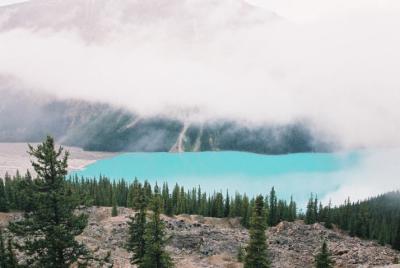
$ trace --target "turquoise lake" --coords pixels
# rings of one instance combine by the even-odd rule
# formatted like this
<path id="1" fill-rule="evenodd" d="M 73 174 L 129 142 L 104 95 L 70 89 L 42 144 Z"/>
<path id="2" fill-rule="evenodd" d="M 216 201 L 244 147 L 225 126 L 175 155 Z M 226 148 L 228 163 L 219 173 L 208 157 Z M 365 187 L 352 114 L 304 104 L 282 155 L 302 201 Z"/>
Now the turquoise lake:
<path id="1" fill-rule="evenodd" d="M 100 160 L 88 166 L 85 169 L 71 173 L 86 177 L 97 177 L 101 174 L 113 179 L 119 179 L 123 178 L 130 181 L 136 177 L 140 180 L 147 180 L 152 183 L 159 183 L 168 182 L 171 188 L 176 182 L 186 187 L 196 187 L 200 185 L 204 191 L 224 191 L 228 190 L 231 194 L 237 191 L 252 196 L 259 193 L 266 194 L 273 185 L 276 189 L 279 197 L 287 199 L 293 196 L 300 206 L 304 205 L 311 192 L 317 194 L 321 199 L 330 192 L 335 191 L 344 181 L 338 176 L 331 176 L 356 167 L 363 155 L 359 152 L 339 153 L 303 153 L 280 155 L 264 155 L 241 152 L 189 152 L 185 153 L 126 153 L 107 159 Z"/>

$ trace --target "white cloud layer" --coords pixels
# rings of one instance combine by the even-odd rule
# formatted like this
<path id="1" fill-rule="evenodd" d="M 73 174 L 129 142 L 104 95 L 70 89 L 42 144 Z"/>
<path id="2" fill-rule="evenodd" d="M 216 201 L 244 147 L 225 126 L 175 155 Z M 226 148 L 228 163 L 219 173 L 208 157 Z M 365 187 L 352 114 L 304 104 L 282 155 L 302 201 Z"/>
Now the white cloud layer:
<path id="1" fill-rule="evenodd" d="M 163 113 L 168 107 L 199 108 L 202 118 L 216 117 L 231 117 L 255 121 L 286 122 L 299 119 L 308 119 L 322 132 L 339 137 L 344 146 L 387 146 L 400 145 L 400 81 L 399 77 L 400 63 L 400 13 L 397 1 L 337 0 L 338 6 L 334 6 L 331 1 L 301 1 L 270 1 L 263 5 L 281 14 L 276 15 L 248 5 L 239 0 L 137 1 L 84 0 L 56 1 L 32 0 L 31 2 L 0 10 L 0 75 L 8 75 L 22 82 L 29 88 L 50 92 L 61 97 L 71 97 L 110 102 L 128 107 L 144 114 Z"/>
<path id="2" fill-rule="evenodd" d="M 363 154 L 359 165 L 352 169 L 347 170 L 343 172 L 334 173 L 331 177 L 327 177 L 331 181 L 337 181 L 341 182 L 339 188 L 335 191 L 328 193 L 322 202 L 326 204 L 331 200 L 334 205 L 342 204 L 347 198 L 351 198 L 351 201 L 363 200 L 389 191 L 400 190 L 400 183 L 398 175 L 400 172 L 400 149 L 387 149 L 385 150 L 371 151 Z"/>
<path id="3" fill-rule="evenodd" d="M 400 2 L 396 0 L 300 0 L 248 0 L 248 2 L 253 4 L 276 12 L 288 19 L 301 23 L 324 19 L 337 19 L 341 16 L 347 16 L 375 14 L 382 14 L 389 13 L 394 14 L 399 12 L 400 8 Z"/>
<path id="4" fill-rule="evenodd" d="M 3 6 L 11 5 L 20 3 L 30 1 L 28 0 L 0 0 L 0 7 Z"/>

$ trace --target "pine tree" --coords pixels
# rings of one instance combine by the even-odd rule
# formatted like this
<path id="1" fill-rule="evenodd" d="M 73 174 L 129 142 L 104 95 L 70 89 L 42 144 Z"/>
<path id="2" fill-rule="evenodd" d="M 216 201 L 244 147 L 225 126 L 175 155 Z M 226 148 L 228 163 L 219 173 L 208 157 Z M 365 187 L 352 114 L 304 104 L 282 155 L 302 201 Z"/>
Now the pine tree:
<path id="1" fill-rule="evenodd" d="M 178 201 L 178 211 L 180 211 L 180 213 L 178 214 L 184 213 L 186 210 L 185 193 L 184 189 L 182 186 L 180 189 Z"/>
<path id="2" fill-rule="evenodd" d="M 168 268 L 174 266 L 169 255 L 164 248 L 166 243 L 165 234 L 165 227 L 163 222 L 160 218 L 161 202 L 160 196 L 156 195 L 153 200 L 152 209 L 153 210 L 152 219 L 146 226 L 145 235 L 145 253 L 143 258 L 143 262 L 138 266 L 141 268 Z"/>
<path id="3" fill-rule="evenodd" d="M 200 185 L 199 184 L 197 191 L 197 209 L 196 214 L 201 215 L 202 213 L 201 207 L 202 203 L 201 205 L 202 198 L 202 194 Z"/>
<path id="4" fill-rule="evenodd" d="M 288 209 L 289 211 L 288 215 L 288 219 L 287 220 L 291 222 L 292 222 L 296 219 L 297 213 L 297 209 L 296 204 L 293 200 L 293 197 L 291 196 L 289 205 Z"/>
<path id="5" fill-rule="evenodd" d="M 276 193 L 274 187 L 271 188 L 269 199 L 269 206 L 268 223 L 269 226 L 274 226 L 278 223 L 277 202 L 277 198 Z"/>
<path id="6" fill-rule="evenodd" d="M 400 250 L 400 224 L 396 229 L 396 234 L 395 232 L 394 238 L 392 243 L 392 247 L 397 250 Z"/>
<path id="7" fill-rule="evenodd" d="M 308 224 L 313 224 L 317 221 L 318 211 L 318 207 L 317 203 L 318 201 L 316 197 L 315 200 L 312 193 L 308 202 L 306 212 L 305 219 L 305 223 Z"/>
<path id="8" fill-rule="evenodd" d="M 214 214 L 211 216 L 220 218 L 224 217 L 224 212 L 223 197 L 222 193 L 218 192 L 219 193 L 216 193 L 214 201 L 214 209 L 212 214 Z"/>
<path id="9" fill-rule="evenodd" d="M 15 255 L 12 244 L 12 241 L 10 237 L 8 240 L 6 254 L 6 267 L 9 268 L 15 268 L 19 267 L 18 262 Z"/>
<path id="10" fill-rule="evenodd" d="M 241 244 L 238 248 L 237 257 L 237 261 L 241 263 L 244 261 L 245 255 L 246 254 L 245 249 Z"/>
<path id="11" fill-rule="evenodd" d="M 320 253 L 316 255 L 315 260 L 315 267 L 318 268 L 329 268 L 333 267 L 334 262 L 333 261 L 331 258 L 331 256 L 325 240 L 324 240 L 322 245 Z"/>
<path id="12" fill-rule="evenodd" d="M 32 198 L 33 184 L 32 177 L 29 171 L 28 169 L 27 171 L 24 178 L 21 183 L 21 190 L 20 188 L 22 205 L 20 209 L 27 212 L 31 212 L 33 208 L 33 202 Z"/>
<path id="13" fill-rule="evenodd" d="M 256 198 L 251 219 L 250 234 L 250 241 L 246 251 L 248 252 L 245 258 L 244 268 L 266 268 L 270 267 L 267 254 L 266 233 L 265 235 L 266 227 L 266 221 L 264 205 L 263 197 L 261 195 Z"/>
<path id="14" fill-rule="evenodd" d="M 387 226 L 385 216 L 382 221 L 382 224 L 379 225 L 378 238 L 378 240 L 379 244 L 384 245 L 386 244 L 387 240 L 388 232 L 387 227 L 388 229 L 388 224 Z M 392 247 L 395 249 L 396 249 L 400 250 L 400 240 L 398 240 L 396 239 L 400 239 L 397 235 L 394 235 L 394 239 L 392 243 Z M 396 245 L 396 244 L 398 244 L 398 249 Z"/>
<path id="15" fill-rule="evenodd" d="M 170 216 L 172 216 L 172 206 L 170 206 L 169 201 L 169 188 L 167 183 L 163 183 L 162 191 L 162 195 L 163 211 L 166 214 Z"/>
<path id="16" fill-rule="evenodd" d="M 118 216 L 118 210 L 116 204 L 114 203 L 112 207 L 112 211 L 111 216 L 114 217 Z"/>
<path id="17" fill-rule="evenodd" d="M 200 215 L 207 216 L 208 211 L 207 206 L 208 206 L 207 203 L 207 195 L 206 193 L 202 193 L 201 195 L 200 206 L 199 211 L 200 209 Z"/>
<path id="18" fill-rule="evenodd" d="M 67 171 L 68 152 L 63 153 L 63 148 L 55 149 L 54 140 L 49 136 L 45 141 L 36 148 L 29 146 L 29 153 L 33 159 L 32 164 L 39 178 L 34 182 L 34 190 L 32 194 L 32 201 L 34 205 L 31 212 L 26 212 L 24 219 L 10 224 L 9 228 L 11 232 L 23 239 L 23 243 L 18 245 L 27 257 L 27 262 L 30 267 L 45 267 L 64 268 L 68 267 L 72 264 L 87 257 L 87 251 L 84 246 L 75 240 L 75 236 L 81 234 L 87 223 L 87 217 L 83 215 L 75 215 L 74 212 L 76 205 L 73 198 L 65 189 L 65 178 Z"/>
<path id="19" fill-rule="evenodd" d="M 146 179 L 143 186 L 144 192 L 145 200 L 148 204 L 151 201 L 152 197 L 152 189 L 150 184 Z"/>
<path id="20" fill-rule="evenodd" d="M 139 182 L 138 184 L 136 194 L 137 194 L 135 206 L 140 210 L 133 216 L 135 217 L 131 217 L 128 223 L 129 227 L 129 234 L 127 246 L 127 249 L 133 253 L 131 260 L 131 263 L 141 265 L 145 251 L 145 241 L 144 237 L 146 224 L 146 202 L 144 194 L 144 190 Z"/>
<path id="21" fill-rule="evenodd" d="M 7 203 L 8 209 L 10 209 L 11 210 L 16 209 L 15 190 L 15 186 L 11 177 L 8 173 L 7 171 L 4 178 L 4 185 L 5 199 Z"/>
<path id="22" fill-rule="evenodd" d="M 331 205 L 331 201 L 329 201 L 328 206 L 326 208 L 326 215 L 325 222 L 324 224 L 325 228 L 332 229 L 333 227 L 332 220 Z"/>
<path id="23" fill-rule="evenodd" d="M 0 229 L 0 268 L 15 268 L 19 267 L 13 248 L 11 238 L 9 237 L 7 242 L 7 246 L 6 248 L 5 242 L 1 228 Z"/>
<path id="24" fill-rule="evenodd" d="M 5 191 L 4 182 L 2 178 L 0 178 L 0 212 L 8 212 L 9 210 L 9 206 Z"/>
<path id="25" fill-rule="evenodd" d="M 0 227 L 0 268 L 7 268 L 6 253 L 6 251 L 4 241 L 2 229 Z"/>
<path id="26" fill-rule="evenodd" d="M 164 213 L 169 216 L 172 216 L 174 213 L 174 207 L 172 199 L 170 194 L 169 193 L 169 188 L 167 183 L 165 183 L 163 187 L 163 197 Z"/>
<path id="27" fill-rule="evenodd" d="M 112 197 L 113 195 L 112 200 L 113 198 L 112 207 L 112 212 L 111 214 L 113 214 L 110 216 L 114 217 L 118 216 L 118 212 L 117 205 L 116 197 L 113 191 Z"/>
<path id="28" fill-rule="evenodd" d="M 230 200 L 228 191 L 227 189 L 226 195 L 225 202 L 224 217 L 229 217 L 230 213 Z"/>
<path id="29" fill-rule="evenodd" d="M 245 195 L 244 194 L 241 204 L 241 209 L 240 214 L 242 218 L 241 219 L 241 224 L 246 228 L 248 228 L 250 224 L 250 216 L 249 201 L 247 196 Z"/>

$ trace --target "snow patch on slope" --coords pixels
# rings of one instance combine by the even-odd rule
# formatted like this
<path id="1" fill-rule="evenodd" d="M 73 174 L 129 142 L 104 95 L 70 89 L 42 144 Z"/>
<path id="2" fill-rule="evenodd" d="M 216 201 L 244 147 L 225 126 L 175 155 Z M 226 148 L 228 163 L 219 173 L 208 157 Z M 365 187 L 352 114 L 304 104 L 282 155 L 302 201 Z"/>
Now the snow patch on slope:
<path id="1" fill-rule="evenodd" d="M 184 146 L 183 146 L 185 138 L 185 134 L 190 125 L 190 123 L 185 122 L 181 132 L 180 133 L 178 137 L 176 142 L 170 150 L 170 152 L 184 152 L 185 150 Z"/>

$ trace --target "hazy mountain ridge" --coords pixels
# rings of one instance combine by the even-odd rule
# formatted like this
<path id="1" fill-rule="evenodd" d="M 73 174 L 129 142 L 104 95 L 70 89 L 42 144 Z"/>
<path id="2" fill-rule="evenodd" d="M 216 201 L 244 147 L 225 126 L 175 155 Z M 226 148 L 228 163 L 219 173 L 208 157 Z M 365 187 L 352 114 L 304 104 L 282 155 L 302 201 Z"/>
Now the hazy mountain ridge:
<path id="1" fill-rule="evenodd" d="M 277 14 L 254 6 L 242 0 L 211 0 L 203 1 L 195 0 L 189 1 L 181 0 L 155 1 L 157 0 L 145 1 L 135 0 L 131 1 L 117 0 L 82 0 L 55 1 L 43 0 L 33 0 L 0 8 L 0 31 L 5 31 L 19 29 L 26 29 L 34 31 L 44 30 L 59 31 L 76 31 L 86 42 L 101 42 L 113 37 L 113 30 L 124 31 L 129 31 L 130 35 L 143 37 L 142 34 L 150 38 L 152 37 L 140 29 L 157 26 L 157 35 L 169 34 L 179 38 L 197 38 L 205 34 L 216 33 L 223 29 L 235 29 L 274 20 L 280 18 Z"/>
<path id="2" fill-rule="evenodd" d="M 271 154 L 317 151 L 324 151 L 330 149 L 327 143 L 322 142 L 313 136 L 310 128 L 305 124 L 297 122 L 286 125 L 249 125 L 231 120 L 216 120 L 202 123 L 198 122 L 189 123 L 172 117 L 163 116 L 141 117 L 131 111 L 106 104 L 89 102 L 78 100 L 61 100 L 45 97 L 41 98 L 35 97 L 33 93 L 17 94 L 2 89 L 3 101 L 0 105 L 0 142 L 40 142 L 46 135 L 51 134 L 62 144 L 81 147 L 86 150 L 99 151 L 142 151 L 149 152 L 160 151 L 164 152 L 173 151 L 207 151 L 232 150 Z"/>

